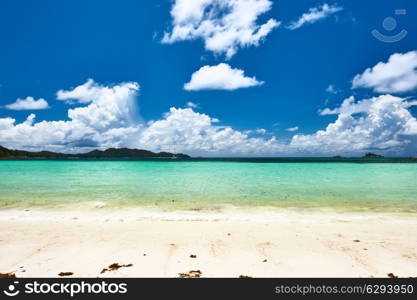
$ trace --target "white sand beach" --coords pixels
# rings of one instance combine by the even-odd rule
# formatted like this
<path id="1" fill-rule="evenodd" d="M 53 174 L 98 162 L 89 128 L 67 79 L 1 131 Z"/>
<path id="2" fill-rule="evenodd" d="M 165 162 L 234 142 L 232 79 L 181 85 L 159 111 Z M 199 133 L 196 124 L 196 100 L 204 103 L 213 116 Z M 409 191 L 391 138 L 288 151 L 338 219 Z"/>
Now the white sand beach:
<path id="1" fill-rule="evenodd" d="M 261 277 L 386 277 L 391 273 L 400 277 L 417 277 L 417 218 L 416 214 L 344 213 L 330 211 L 288 210 L 245 210 L 231 209 L 225 212 L 161 212 L 139 208 L 96 208 L 60 208 L 1 209 L 0 214 L 0 273 L 13 273 L 18 277 L 57 277 L 59 273 L 66 272 L 74 277 L 179 277 L 181 273 L 204 277 L 237 277 L 242 276 Z M 115 263 L 122 267 L 118 268 L 101 271 Z"/>

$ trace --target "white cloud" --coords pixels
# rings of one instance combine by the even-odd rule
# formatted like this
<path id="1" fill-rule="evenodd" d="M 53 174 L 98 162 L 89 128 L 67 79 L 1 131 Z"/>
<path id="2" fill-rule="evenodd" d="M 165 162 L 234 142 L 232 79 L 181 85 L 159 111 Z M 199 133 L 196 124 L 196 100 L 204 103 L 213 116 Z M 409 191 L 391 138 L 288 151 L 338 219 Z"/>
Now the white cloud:
<path id="1" fill-rule="evenodd" d="M 269 11 L 272 6 L 272 2 L 268 0 L 176 0 L 171 10 L 172 22 L 172 30 L 164 35 L 162 42 L 167 43 L 172 43 L 178 41 L 199 39 L 200 38 L 204 40 L 206 50 L 221 54 L 225 54 L 227 58 L 231 58 L 241 47 L 255 46 L 275 28 L 281 23 L 272 18 L 262 25 L 257 24 L 257 20 L 259 16 Z"/>
<path id="2" fill-rule="evenodd" d="M 189 82 L 184 85 L 184 89 L 189 91 L 202 90 L 233 90 L 241 88 L 251 87 L 261 85 L 264 83 L 260 81 L 257 81 L 255 77 L 246 77 L 243 70 L 231 68 L 228 64 L 222 63 L 215 66 L 203 66 L 197 71 L 192 74 L 190 82 Z"/>
<path id="3" fill-rule="evenodd" d="M 303 14 L 302 15 L 298 20 L 293 22 L 289 25 L 287 27 L 288 29 L 293 30 L 297 29 L 307 24 L 312 24 L 320 20 L 328 17 L 331 15 L 343 10 L 343 8 L 337 5 L 332 5 L 324 4 L 318 7 L 310 8 L 308 12 Z"/>
<path id="4" fill-rule="evenodd" d="M 339 92 L 335 87 L 334 85 L 330 84 L 326 89 L 325 91 L 328 93 L 333 94 L 337 94 Z"/>
<path id="5" fill-rule="evenodd" d="M 199 106 L 199 104 L 191 102 L 192 101 L 188 101 L 186 104 L 187 107 L 192 108 L 198 108 Z"/>
<path id="6" fill-rule="evenodd" d="M 62 95 L 67 95 L 69 99 L 73 99 L 77 101 L 83 101 L 80 99 L 86 99 L 86 94 L 92 100 L 88 106 L 80 107 L 68 110 L 68 118 L 81 122 L 89 126 L 99 129 L 126 127 L 132 126 L 138 123 L 139 119 L 135 97 L 139 90 L 139 84 L 132 82 L 128 82 L 108 87 L 99 85 L 93 82 L 90 89 L 85 90 L 85 94 L 81 93 L 74 99 L 72 94 L 77 88 L 71 91 L 61 91 L 61 100 L 66 98 Z"/>
<path id="7" fill-rule="evenodd" d="M 361 87 L 366 88 L 372 88 L 375 92 L 384 93 L 402 93 L 411 91 L 417 89 L 417 51 L 412 51 L 403 54 L 399 53 L 391 55 L 387 63 L 380 62 L 372 68 L 368 68 L 361 74 L 356 75 L 353 80 L 352 87 L 357 88 Z"/>
<path id="8" fill-rule="evenodd" d="M 417 145 L 417 119 L 413 117 L 408 108 L 413 105 L 417 105 L 417 102 L 389 95 L 382 95 L 380 96 L 356 102 L 353 96 L 344 100 L 341 106 L 335 109 L 324 109 L 320 115 L 337 115 L 337 120 L 329 124 L 325 130 L 320 130 L 313 134 L 307 135 L 298 135 L 294 136 L 290 144 L 293 148 L 302 149 L 306 152 L 315 153 L 335 153 L 339 154 L 348 153 L 355 154 L 362 153 L 369 150 L 379 151 L 396 155 L 400 154 L 413 153 Z"/>
<path id="9" fill-rule="evenodd" d="M 243 133 L 248 135 L 252 134 L 265 135 L 267 132 L 267 130 L 263 128 L 257 128 L 259 129 L 251 130 L 247 130 L 243 131 Z"/>
<path id="10" fill-rule="evenodd" d="M 286 129 L 286 131 L 293 132 L 300 130 L 299 129 L 299 127 L 297 126 L 293 127 L 291 127 Z"/>
<path id="11" fill-rule="evenodd" d="M 18 99 L 13 103 L 4 106 L 8 109 L 11 110 L 39 110 L 48 109 L 49 107 L 48 103 L 45 99 L 41 98 L 37 100 L 30 96 L 24 99 Z"/>
<path id="12" fill-rule="evenodd" d="M 59 90 L 57 93 L 57 99 L 65 101 L 72 103 L 78 103 L 85 104 L 93 102 L 112 102 L 113 98 L 117 95 L 118 98 L 130 98 L 132 91 L 139 92 L 139 85 L 134 82 L 128 82 L 117 85 L 109 86 L 104 86 L 97 83 L 92 79 L 88 79 L 85 83 L 70 90 Z"/>
<path id="13" fill-rule="evenodd" d="M 171 108 L 169 112 L 160 120 L 149 122 L 147 126 L 142 123 L 137 112 L 135 99 L 139 89 L 139 84 L 130 82 L 122 83 L 112 86 L 102 86 L 89 79 L 88 82 L 68 91 L 61 90 L 58 97 L 62 100 L 70 99 L 76 102 L 90 103 L 88 105 L 68 110 L 68 120 L 35 122 L 35 115 L 31 113 L 24 122 L 18 124 L 14 118 L 0 118 L 0 145 L 11 148 L 37 151 L 42 150 L 47 150 L 67 152 L 82 152 L 97 148 L 122 147 L 143 148 L 153 150 L 172 151 L 172 144 L 176 150 L 199 155 L 215 155 L 270 154 L 275 153 L 282 147 L 274 138 L 268 139 L 252 138 L 245 134 L 229 127 L 216 125 L 220 120 L 195 112 L 191 108 L 181 109 Z"/>
<path id="14" fill-rule="evenodd" d="M 417 148 L 417 120 L 410 112 L 409 107 L 417 105 L 417 101 L 386 95 L 358 101 L 352 97 L 345 100 L 339 107 L 333 109 L 325 108 L 320 115 L 335 115 L 337 119 L 324 129 L 311 134 L 297 134 L 289 142 L 279 141 L 275 137 L 267 138 L 261 135 L 266 134 L 266 130 L 262 128 L 248 132 L 239 131 L 228 126 L 221 126 L 217 124 L 219 120 L 206 114 L 194 112 L 192 108 L 172 108 L 161 119 L 143 123 L 139 117 L 136 107 L 136 96 L 139 90 L 139 84 L 127 82 L 111 86 L 104 86 L 94 83 L 89 86 L 96 92 L 94 93 L 88 88 L 75 99 L 78 103 L 87 93 L 92 101 L 87 105 L 68 110 L 68 120 L 46 121 L 36 122 L 34 114 L 30 114 L 26 120 L 20 123 L 11 117 L 0 118 L 0 145 L 11 148 L 34 150 L 48 150 L 68 152 L 82 152 L 97 148 L 121 147 L 142 148 L 157 151 L 181 151 L 192 155 L 215 156 L 261 156 L 328 155 L 361 155 L 367 151 L 375 151 L 382 154 L 401 155 L 414 155 Z M 70 94 L 77 88 L 61 93 Z M 249 134 L 258 134 L 253 137 Z"/>
<path id="15" fill-rule="evenodd" d="M 246 134 L 226 126 L 220 126 L 214 125 L 213 118 L 205 114 L 197 113 L 189 108 L 181 109 L 171 108 L 162 120 L 151 122 L 147 128 L 142 133 L 139 142 L 140 146 L 159 151 L 166 151 L 174 146 L 179 151 L 187 153 L 202 155 L 240 155 L 244 154 L 261 155 L 270 155 L 282 151 L 282 145 L 274 137 L 269 139 L 259 138 L 251 138 Z"/>
<path id="16" fill-rule="evenodd" d="M 100 92 L 101 88 L 95 83 L 93 79 L 88 79 L 84 84 L 80 85 L 69 91 L 61 90 L 57 91 L 57 99 L 66 101 L 72 103 L 89 103 L 93 101 L 93 97 L 95 99 Z"/>
<path id="17" fill-rule="evenodd" d="M 141 126 L 136 109 L 135 96 L 139 89 L 139 85 L 135 83 L 123 83 L 110 87 L 100 86 L 90 79 L 89 84 L 85 84 L 70 91 L 59 91 L 62 99 L 71 94 L 70 98 L 78 102 L 86 102 L 87 97 L 91 101 L 89 105 L 68 110 L 68 121 L 43 121 L 35 123 L 35 114 L 30 114 L 26 121 L 16 124 L 16 120 L 12 118 L 6 118 L 0 119 L 0 144 L 7 147 L 31 150 L 41 150 L 45 149 L 68 152 L 81 151 L 85 149 L 114 147 L 132 144 Z"/>
<path id="18" fill-rule="evenodd" d="M 251 133 L 263 135 L 266 131 L 262 129 L 245 131 L 241 132 L 228 126 L 218 126 L 213 122 L 213 118 L 205 114 L 194 112 L 191 108 L 181 109 L 172 108 L 161 120 L 150 122 L 140 135 L 139 146 L 157 151 L 167 151 L 174 146 L 179 151 L 194 155 L 213 156 L 231 155 L 236 156 L 242 155 L 253 156 L 263 155 L 268 156 L 304 156 L 308 155 L 321 156 L 326 156 L 338 154 L 347 155 L 362 155 L 368 151 L 375 151 L 379 153 L 390 155 L 415 155 L 415 150 L 417 146 L 417 119 L 410 114 L 409 107 L 413 105 L 417 105 L 417 101 L 410 101 L 389 95 L 377 97 L 356 102 L 353 97 L 346 99 L 340 107 L 332 110 L 328 109 L 323 115 L 337 114 L 337 120 L 329 124 L 325 129 L 309 135 L 297 134 L 287 144 L 274 138 L 250 137 Z"/>
<path id="19" fill-rule="evenodd" d="M 6 118 L 0 118 L 0 130 L 4 130 L 12 127 L 15 121 L 15 119 L 8 117 Z"/>

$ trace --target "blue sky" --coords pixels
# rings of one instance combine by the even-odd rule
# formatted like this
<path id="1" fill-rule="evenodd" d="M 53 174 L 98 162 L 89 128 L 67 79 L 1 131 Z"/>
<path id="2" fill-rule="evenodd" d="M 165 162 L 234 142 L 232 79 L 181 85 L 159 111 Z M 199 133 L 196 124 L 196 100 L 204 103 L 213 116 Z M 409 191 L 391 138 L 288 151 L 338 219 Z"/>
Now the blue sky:
<path id="1" fill-rule="evenodd" d="M 256 17 L 254 25 L 259 26 L 273 19 L 276 25 L 257 41 L 253 31 L 253 43 L 216 44 L 218 51 L 207 45 L 204 34 L 196 33 L 189 39 L 173 38 L 175 23 L 174 8 L 180 1 L 91 0 L 85 1 L 9 1 L 0 1 L 0 145 L 34 150 L 45 149 L 69 152 L 114 146 L 124 146 L 163 150 L 172 147 L 192 154 L 215 155 L 311 155 L 355 154 L 370 150 L 395 155 L 416 155 L 416 107 L 410 104 L 416 95 L 416 67 L 403 71 L 403 65 L 394 59 L 393 68 L 401 73 L 395 78 L 387 78 L 402 86 L 397 80 L 407 79 L 407 88 L 382 88 L 383 83 L 374 81 L 378 76 L 358 78 L 357 85 L 352 88 L 352 80 L 380 62 L 386 64 L 392 54 L 409 55 L 404 61 L 409 65 L 414 63 L 413 51 L 417 50 L 416 19 L 417 5 L 416 1 L 317 1 L 307 0 L 289 1 L 249 0 L 265 7 Z M 368 108 L 349 114 L 358 122 L 349 125 L 348 131 L 328 133 L 325 140 L 316 134 L 340 118 L 343 112 L 319 113 L 336 109 L 351 96 L 356 97 L 352 103 L 384 96 L 394 98 L 374 100 L 376 106 L 387 101 L 399 109 L 398 114 L 409 112 L 410 116 L 402 116 L 403 127 L 387 121 L 384 128 L 370 128 L 360 122 L 361 115 L 372 118 L 372 112 Z M 117 112 L 104 108 L 117 120 L 103 124 L 68 115 L 69 110 L 94 104 L 94 97 L 103 105 L 112 101 L 123 101 L 116 106 Z M 127 87 L 129 100 L 121 100 L 115 91 L 112 96 L 116 99 L 100 100 L 101 94 L 81 102 L 79 94 L 67 96 L 73 89 L 86 83 L 89 78 L 95 80 L 86 90 L 111 89 L 129 82 L 138 84 L 137 88 Z M 375 29 L 386 35 L 394 35 L 405 29 L 409 35 L 394 43 L 381 42 L 370 34 Z M 324 5 L 336 9 L 314 22 L 306 22 L 292 29 L 303 14 L 311 15 L 324 10 Z M 34 102 L 44 98 L 43 109 L 23 109 L 9 104 L 32 97 Z M 233 11 L 228 0 L 214 0 L 211 9 L 220 17 Z M 229 69 L 214 69 L 205 78 L 202 70 L 191 89 L 184 89 L 184 84 L 191 82 L 191 76 L 206 65 L 205 71 L 225 63 Z M 44 121 L 72 121 L 77 123 L 68 130 L 55 123 L 43 126 L 35 124 Z M 237 71 L 241 70 L 240 79 L 246 79 L 247 87 L 229 88 Z M 383 28 L 382 21 L 391 16 L 397 21 L 397 27 L 390 31 Z M 31 114 L 37 115 L 29 123 L 16 129 Z M 125 115 L 121 114 L 119 105 L 133 109 Z M 197 105 L 184 112 L 187 101 Z M 406 14 L 395 15 L 395 9 L 406 9 Z M 67 95 L 57 99 L 58 90 L 66 91 Z M 112 135 L 117 128 L 124 134 Z M 232 47 L 234 52 L 230 56 L 226 51 Z M 162 40 L 171 36 L 171 42 Z M 335 136 L 344 138 L 335 142 Z M 61 134 L 50 137 L 61 130 Z M 217 135 L 225 136 L 222 141 Z M 96 113 L 88 110 L 90 116 Z"/>

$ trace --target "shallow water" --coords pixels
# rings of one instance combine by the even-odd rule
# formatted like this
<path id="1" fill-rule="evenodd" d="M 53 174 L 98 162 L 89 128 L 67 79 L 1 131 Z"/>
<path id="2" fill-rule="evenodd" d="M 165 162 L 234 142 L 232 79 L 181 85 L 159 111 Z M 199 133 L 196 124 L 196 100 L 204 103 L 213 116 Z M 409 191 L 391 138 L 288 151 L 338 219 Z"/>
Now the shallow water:
<path id="1" fill-rule="evenodd" d="M 33 205 L 50 205 L 101 201 L 111 205 L 128 205 L 159 206 L 169 209 L 198 209 L 214 207 L 225 204 L 257 206 L 300 207 L 329 207 L 347 210 L 356 209 L 397 211 L 417 211 L 417 164 L 407 163 L 322 163 L 318 162 L 300 163 L 268 163 L 201 161 L 197 162 L 173 161 L 168 162 L 160 161 L 0 161 L 0 206 Z"/>

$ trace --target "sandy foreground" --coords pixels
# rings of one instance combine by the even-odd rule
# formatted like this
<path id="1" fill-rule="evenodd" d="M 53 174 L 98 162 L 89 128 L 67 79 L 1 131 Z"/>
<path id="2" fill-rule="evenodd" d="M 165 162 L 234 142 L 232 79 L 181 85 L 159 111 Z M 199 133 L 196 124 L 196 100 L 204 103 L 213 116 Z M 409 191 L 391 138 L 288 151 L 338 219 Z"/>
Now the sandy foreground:
<path id="1" fill-rule="evenodd" d="M 317 212 L 297 210 L 262 211 L 194 212 L 161 212 L 136 208 L 105 208 L 63 209 L 0 209 L 0 273 L 14 272 L 17 277 L 57 277 L 60 272 L 71 272 L 73 277 L 178 277 L 182 273 L 205 277 L 237 277 L 242 276 L 263 277 L 387 277 L 388 272 L 401 277 L 417 277 L 417 218 L 416 214 L 338 213 L 331 211 Z M 107 268 L 115 263 L 122 267 L 115 269 Z"/>

